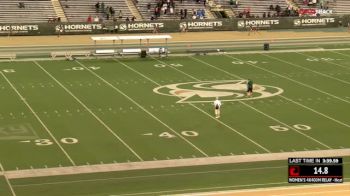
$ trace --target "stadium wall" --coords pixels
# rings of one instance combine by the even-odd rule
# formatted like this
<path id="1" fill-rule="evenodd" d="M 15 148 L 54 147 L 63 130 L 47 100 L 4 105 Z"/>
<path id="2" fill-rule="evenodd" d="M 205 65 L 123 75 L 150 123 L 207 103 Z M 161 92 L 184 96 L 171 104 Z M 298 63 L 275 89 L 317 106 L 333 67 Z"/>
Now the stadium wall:
<path id="1" fill-rule="evenodd" d="M 6 24 L 0 24 L 0 36 L 17 35 L 55 35 L 78 34 L 92 34 L 115 33 L 151 33 L 156 31 L 161 33 L 170 32 L 179 32 L 184 30 L 192 32 L 201 31 L 246 31 L 253 27 L 266 30 L 279 29 L 319 28 L 325 27 L 330 28 L 332 27 L 347 26 L 350 21 L 350 15 L 344 16 L 320 17 L 306 18 L 308 17 L 296 18 L 281 18 L 239 19 L 241 18 L 226 20 L 214 20 L 166 21 L 149 21 L 131 22 L 87 23 L 46 23 Z"/>

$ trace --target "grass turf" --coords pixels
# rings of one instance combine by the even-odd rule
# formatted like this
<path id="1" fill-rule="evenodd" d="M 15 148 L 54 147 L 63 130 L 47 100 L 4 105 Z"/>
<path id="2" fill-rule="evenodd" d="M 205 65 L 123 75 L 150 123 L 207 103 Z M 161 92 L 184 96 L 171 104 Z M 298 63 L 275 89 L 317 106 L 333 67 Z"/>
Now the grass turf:
<path id="1" fill-rule="evenodd" d="M 348 112 L 350 108 L 349 78 L 350 70 L 350 51 L 339 52 L 318 52 L 234 55 L 182 57 L 172 57 L 165 59 L 145 59 L 57 61 L 21 62 L 0 63 L 3 76 L 0 81 L 0 92 L 2 97 L 0 119 L 1 125 L 0 140 L 0 150 L 1 162 L 7 170 L 107 163 L 119 162 L 157 160 L 213 156 L 328 149 L 350 148 L 348 140 L 350 133 Z M 285 91 L 279 96 L 253 100 L 224 102 L 220 121 L 214 120 L 211 102 L 175 103 L 181 99 L 174 96 L 165 96 L 154 93 L 153 89 L 159 86 L 180 83 L 229 80 L 240 80 L 250 78 L 257 84 L 269 85 L 281 88 Z M 142 186 L 137 190 L 147 192 L 166 190 L 174 181 L 162 187 L 164 179 L 157 179 L 151 184 Z M 97 195 L 106 191 L 111 195 L 121 188 L 116 183 L 94 189 Z M 207 187 L 212 178 L 197 178 L 199 184 L 189 183 L 188 187 L 180 183 L 178 188 Z M 24 188 L 14 186 L 19 195 L 29 195 L 45 189 Z M 269 173 L 274 180 L 286 178 L 284 168 Z M 72 186 L 65 191 L 69 193 L 91 190 Z M 234 179 L 255 183 L 262 179 L 251 180 L 237 174 Z M 218 175 L 217 182 L 218 186 L 228 185 Z M 126 194 L 132 187 L 132 183 L 123 185 Z M 184 86 L 191 90 L 199 90 L 190 83 Z M 203 98 L 194 96 L 186 101 L 199 101 Z M 61 184 L 53 193 L 63 194 Z M 289 131 L 275 131 L 282 128 Z M 213 96 L 204 100 L 214 100 Z M 34 183 L 37 179 L 28 179 Z"/>

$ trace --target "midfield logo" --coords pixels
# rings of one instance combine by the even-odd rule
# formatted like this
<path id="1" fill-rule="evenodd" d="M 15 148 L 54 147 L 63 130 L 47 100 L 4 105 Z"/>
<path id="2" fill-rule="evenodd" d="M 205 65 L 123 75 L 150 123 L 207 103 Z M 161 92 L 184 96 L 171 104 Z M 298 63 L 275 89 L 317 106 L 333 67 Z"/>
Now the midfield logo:
<path id="1" fill-rule="evenodd" d="M 161 86 L 154 89 L 153 90 L 155 93 L 168 96 L 173 96 L 181 99 L 176 103 L 191 103 L 212 102 L 217 96 L 222 101 L 228 102 L 229 101 L 235 101 L 250 100 L 266 98 L 278 95 L 283 93 L 283 89 L 276 87 L 265 85 L 254 84 L 254 97 L 246 97 L 246 91 L 247 87 L 246 80 L 226 80 L 222 81 L 209 81 L 193 82 L 172 84 Z"/>

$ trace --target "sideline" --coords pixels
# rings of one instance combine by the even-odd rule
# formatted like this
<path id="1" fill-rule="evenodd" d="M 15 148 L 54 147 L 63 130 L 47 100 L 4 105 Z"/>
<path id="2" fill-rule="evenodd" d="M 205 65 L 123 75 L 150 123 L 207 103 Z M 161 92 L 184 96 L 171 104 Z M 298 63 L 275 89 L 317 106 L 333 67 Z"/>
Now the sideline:
<path id="1" fill-rule="evenodd" d="M 148 161 L 140 162 L 118 163 L 105 164 L 93 165 L 71 166 L 66 167 L 44 168 L 37 169 L 17 170 L 6 171 L 6 175 L 8 179 L 39 177 L 63 175 L 83 174 L 104 172 L 121 171 L 133 170 L 152 169 L 176 167 L 197 166 L 205 165 L 222 164 L 237 163 L 254 162 L 269 161 L 286 160 L 290 157 L 319 157 L 350 156 L 350 148 L 346 149 L 323 150 L 307 151 L 288 152 L 278 153 L 252 154 L 244 155 L 222 156 L 197 158 L 179 159 L 168 160 Z"/>

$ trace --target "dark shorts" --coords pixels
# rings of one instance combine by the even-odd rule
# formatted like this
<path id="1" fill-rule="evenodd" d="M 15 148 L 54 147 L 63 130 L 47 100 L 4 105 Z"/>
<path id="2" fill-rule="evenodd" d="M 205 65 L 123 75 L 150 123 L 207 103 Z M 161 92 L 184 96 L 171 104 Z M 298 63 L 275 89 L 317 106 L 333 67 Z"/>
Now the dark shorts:
<path id="1" fill-rule="evenodd" d="M 253 92 L 253 88 L 251 87 L 249 87 L 247 91 L 248 92 Z"/>
<path id="2" fill-rule="evenodd" d="M 219 109 L 219 105 L 217 105 L 216 104 L 215 109 Z"/>

